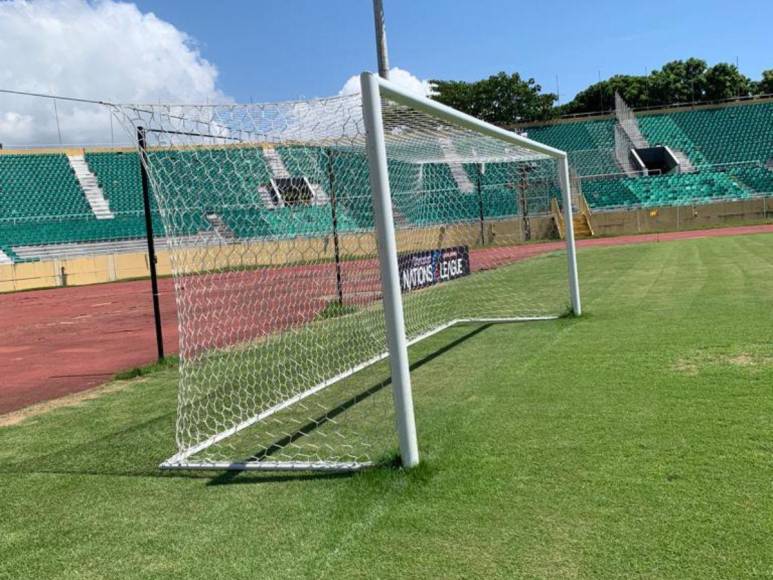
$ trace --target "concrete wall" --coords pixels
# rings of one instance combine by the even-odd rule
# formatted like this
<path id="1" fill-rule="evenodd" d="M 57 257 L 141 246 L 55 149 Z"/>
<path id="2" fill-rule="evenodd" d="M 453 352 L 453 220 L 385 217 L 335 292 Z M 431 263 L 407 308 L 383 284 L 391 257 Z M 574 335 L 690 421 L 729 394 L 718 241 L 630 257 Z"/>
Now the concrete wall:
<path id="1" fill-rule="evenodd" d="M 699 205 L 656 208 L 607 212 L 596 212 L 591 215 L 595 235 L 606 236 L 627 235 L 641 233 L 654 233 L 756 223 L 773 219 L 773 198 L 755 198 L 755 199 Z"/>
<path id="2" fill-rule="evenodd" d="M 176 251 L 172 257 L 167 249 L 159 248 L 157 269 L 159 276 L 169 276 L 172 272 L 172 258 L 179 272 L 273 266 L 334 260 L 334 243 L 330 236 L 322 238 L 304 238 L 281 240 L 270 242 L 247 242 L 220 246 L 216 245 L 193 247 Z M 146 253 L 119 253 L 106 255 L 6 265 L 0 265 L 0 293 L 43 288 L 86 285 L 149 277 L 149 265 Z M 398 251 L 405 252 L 460 245 L 476 246 L 479 242 L 480 228 L 478 222 L 445 226 L 397 231 Z M 492 221 L 485 225 L 486 245 L 512 245 L 524 242 L 524 228 L 522 219 Z M 341 255 L 345 258 L 377 255 L 374 234 L 348 234 L 340 236 Z M 531 240 L 555 238 L 556 234 L 552 219 L 548 216 L 530 217 Z"/>
<path id="3" fill-rule="evenodd" d="M 591 220 L 596 236 L 610 236 L 673 231 L 756 223 L 773 219 L 773 197 L 690 206 L 668 207 L 593 213 Z M 123 253 L 79 258 L 4 265 L 0 265 L 0 293 L 51 287 L 76 286 L 149 277 L 149 267 L 146 253 Z M 204 246 L 178 250 L 174 255 L 174 263 L 180 271 L 231 269 L 326 261 L 334 258 L 332 237 L 281 240 L 270 242 L 249 242 L 219 246 Z M 478 246 L 481 226 L 475 222 L 447 226 L 397 231 L 399 252 L 405 252 L 460 245 Z M 523 219 L 517 218 L 485 223 L 486 245 L 508 246 L 525 242 Z M 340 236 L 341 256 L 346 257 L 375 256 L 377 250 L 373 234 L 349 234 Z M 558 238 L 551 216 L 530 217 L 531 241 L 537 241 Z M 158 249 L 158 272 L 160 276 L 169 276 L 172 272 L 170 253 L 165 249 Z"/>
<path id="4" fill-rule="evenodd" d="M 127 253 L 68 259 L 14 264 L 10 265 L 0 265 L 0 292 L 7 292 L 54 287 L 77 286 L 148 277 L 149 269 L 147 255 L 142 253 Z M 171 271 L 168 252 L 161 252 L 158 256 L 158 271 L 160 275 L 169 275 Z"/>

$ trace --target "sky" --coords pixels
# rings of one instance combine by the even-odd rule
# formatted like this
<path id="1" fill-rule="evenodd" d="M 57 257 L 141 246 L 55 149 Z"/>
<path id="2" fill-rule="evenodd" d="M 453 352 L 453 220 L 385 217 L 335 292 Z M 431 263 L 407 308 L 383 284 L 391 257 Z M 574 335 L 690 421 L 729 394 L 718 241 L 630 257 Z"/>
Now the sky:
<path id="1" fill-rule="evenodd" d="M 0 54 L 12 57 L 0 59 L 0 88 L 28 90 L 102 100 L 154 102 L 277 101 L 339 94 L 353 75 L 377 68 L 371 0 L 140 0 L 125 4 L 110 0 L 0 0 Z M 418 91 L 425 90 L 429 79 L 477 80 L 503 70 L 535 78 L 546 91 L 558 92 L 563 103 L 589 84 L 613 74 L 642 74 L 672 60 L 698 56 L 712 64 L 719 61 L 739 62 L 742 72 L 756 79 L 763 69 L 773 68 L 773 1 L 745 0 L 736 3 L 711 0 L 673 0 L 667 10 L 654 10 L 651 3 L 623 3 L 618 0 L 530 2 L 509 0 L 384 0 L 391 67 L 399 67 L 399 81 Z M 109 117 L 99 110 L 58 102 L 59 128 L 53 119 L 51 101 L 37 99 L 36 103 L 0 95 L 0 143 L 103 141 Z"/>
<path id="2" fill-rule="evenodd" d="M 555 0 L 551 2 L 500 0 L 384 0 L 391 65 L 410 71 L 421 79 L 475 80 L 503 70 L 536 78 L 546 89 L 555 92 L 555 78 L 558 74 L 563 101 L 601 76 L 619 73 L 639 74 L 671 60 L 696 55 L 710 62 L 739 60 L 742 70 L 756 79 L 762 69 L 773 67 L 773 3 L 769 0 L 673 0 L 667 10 L 654 10 L 649 2 Z M 197 39 L 203 56 L 217 65 L 223 90 L 238 99 L 274 100 L 336 93 L 346 77 L 376 67 L 371 0 L 247 0 L 219 0 L 220 9 L 213 10 L 213 0 L 139 0 L 139 7 L 171 22 Z"/>

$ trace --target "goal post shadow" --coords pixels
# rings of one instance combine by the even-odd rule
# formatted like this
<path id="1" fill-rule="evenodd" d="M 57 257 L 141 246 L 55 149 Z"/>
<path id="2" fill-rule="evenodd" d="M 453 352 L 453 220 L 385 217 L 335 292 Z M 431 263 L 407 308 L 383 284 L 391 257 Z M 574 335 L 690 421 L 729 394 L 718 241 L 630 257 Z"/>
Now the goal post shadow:
<path id="1" fill-rule="evenodd" d="M 389 376 L 358 393 L 325 413 L 320 415 L 295 431 L 277 440 L 269 446 L 265 446 L 243 461 L 260 461 L 270 457 L 295 441 L 309 435 L 314 431 L 361 402 L 392 385 L 392 380 Z M 484 322 L 480 323 L 470 322 L 465 324 L 475 327 L 471 330 L 434 350 L 409 365 L 409 370 L 413 372 L 493 326 L 496 322 Z M 222 473 L 210 480 L 207 485 L 221 485 L 231 483 L 242 473 L 255 470 L 243 469 L 234 469 Z M 379 468 L 402 465 L 398 453 L 395 449 L 390 458 L 375 462 L 372 468 Z M 314 472 L 306 472 L 307 477 L 312 477 L 353 474 L 357 471 L 322 473 Z M 248 479 L 243 482 L 259 483 L 267 481 L 266 477 Z M 290 477 L 297 479 L 300 474 Z"/>

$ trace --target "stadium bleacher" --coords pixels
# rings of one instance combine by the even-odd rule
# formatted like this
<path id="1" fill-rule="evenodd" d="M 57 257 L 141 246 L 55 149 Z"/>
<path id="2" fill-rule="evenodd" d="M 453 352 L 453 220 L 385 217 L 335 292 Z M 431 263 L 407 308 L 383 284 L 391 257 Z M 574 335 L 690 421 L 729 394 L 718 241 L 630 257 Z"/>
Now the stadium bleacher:
<path id="1" fill-rule="evenodd" d="M 236 238 L 328 235 L 332 230 L 331 192 L 337 197 L 337 228 L 342 232 L 371 228 L 373 224 L 367 161 L 364 155 L 297 145 L 269 149 L 228 147 L 171 152 L 151 150 L 148 154 L 163 157 L 156 167 L 172 175 L 178 171 L 203 178 L 179 180 L 180 187 L 166 200 L 177 208 L 189 208 L 184 227 L 190 236 L 227 236 Z M 664 145 L 685 155 L 697 172 L 644 177 L 622 176 L 614 154 L 614 119 L 588 119 L 528 128 L 528 137 L 567 151 L 571 165 L 582 179 L 582 192 L 594 210 L 705 203 L 773 193 L 773 102 L 757 103 L 637 115 L 641 132 L 651 145 Z M 89 169 L 96 177 L 114 218 L 97 220 L 65 153 L 7 153 L 0 155 L 0 250 L 13 261 L 31 259 L 30 247 L 63 244 L 79 244 L 142 239 L 145 234 L 138 154 L 133 151 L 89 151 L 84 154 Z M 520 178 L 507 163 L 490 163 L 480 176 L 476 165 L 455 166 L 440 162 L 417 167 L 389 161 L 397 221 L 426 225 L 479 219 L 481 210 L 476 184 L 483 190 L 483 218 L 498 219 L 519 215 L 518 188 Z M 272 179 L 305 176 L 316 195 L 309 206 L 275 204 L 268 193 Z M 532 197 L 528 211 L 532 214 L 549 212 L 549 199 L 560 194 L 554 182 L 529 174 L 530 188 L 542 187 L 545 195 Z M 165 235 L 155 198 L 151 199 L 156 235 Z M 347 186 L 346 191 L 335 190 L 329 175 L 330 166 Z M 440 142 L 437 151 L 440 160 L 448 152 Z M 209 191 L 198 191 L 197 183 L 207 183 Z M 426 194 L 414 195 L 418 182 Z"/>
<path id="2" fill-rule="evenodd" d="M 85 157 L 87 163 L 92 172 L 97 176 L 98 182 L 103 191 L 112 211 L 118 213 L 139 213 L 143 211 L 143 201 L 141 196 L 136 193 L 141 190 L 139 158 L 135 152 L 86 152 Z M 152 199 L 152 206 L 156 209 L 156 201 Z"/>
<path id="3" fill-rule="evenodd" d="M 738 182 L 756 193 L 762 193 L 773 194 L 773 172 L 760 165 L 741 165 L 728 168 L 728 174 L 732 175 Z"/>
<path id="4" fill-rule="evenodd" d="M 91 209 L 64 154 L 15 155 L 9 154 L 0 156 L 0 215 L 3 220 L 69 216 L 89 216 Z"/>
<path id="5" fill-rule="evenodd" d="M 570 162 L 579 175 L 585 176 L 617 173 L 621 170 L 614 157 L 614 129 L 615 121 L 611 119 L 596 120 L 575 122 L 565 122 L 557 124 L 538 127 L 529 127 L 528 132 L 528 137 L 568 152 Z"/>
<path id="6" fill-rule="evenodd" d="M 752 161 L 764 163 L 773 156 L 773 103 L 761 103 L 675 112 L 657 115 L 640 115 L 639 120 L 642 132 L 651 144 L 660 144 L 684 151 L 696 167 L 704 167 L 710 165 Z"/>
<path id="7" fill-rule="evenodd" d="M 610 179 L 597 179 L 584 181 L 582 186 L 584 194 L 590 206 L 594 209 L 671 206 L 697 204 L 720 200 L 724 201 L 749 198 L 754 192 L 750 187 L 746 187 L 730 174 L 716 171 L 707 172 L 652 176 L 645 178 L 629 177 Z"/>
<path id="8" fill-rule="evenodd" d="M 556 124 L 529 128 L 528 133 L 529 138 L 566 151 L 575 151 L 595 149 L 609 149 L 614 147 L 614 119 L 605 119 L 601 120 L 590 120 L 575 122 L 564 122 Z"/>
<path id="9" fill-rule="evenodd" d="M 570 164 L 582 178 L 582 190 L 592 208 L 603 209 L 675 205 L 747 198 L 754 194 L 771 193 L 773 173 L 770 169 L 770 161 L 773 156 L 773 102 L 761 102 L 661 113 L 655 112 L 638 115 L 638 122 L 643 136 L 651 146 L 667 146 L 675 152 L 681 152 L 699 175 L 673 175 L 632 178 L 613 175 L 621 171 L 614 159 L 614 120 L 581 120 L 527 129 L 529 137 L 568 151 Z"/>

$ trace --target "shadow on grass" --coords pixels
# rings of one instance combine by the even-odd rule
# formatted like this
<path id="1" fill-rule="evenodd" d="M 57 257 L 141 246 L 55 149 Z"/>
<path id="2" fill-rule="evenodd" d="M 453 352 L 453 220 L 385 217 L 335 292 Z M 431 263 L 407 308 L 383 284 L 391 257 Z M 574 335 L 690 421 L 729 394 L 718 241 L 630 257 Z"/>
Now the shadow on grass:
<path id="1" fill-rule="evenodd" d="M 257 451 L 247 459 L 254 461 L 264 460 L 279 452 L 296 441 L 310 434 L 354 406 L 379 392 L 391 384 L 391 377 L 375 384 L 354 396 L 327 412 L 313 419 L 294 432 Z M 411 364 L 409 368 L 412 372 L 489 328 L 493 324 L 483 324 Z M 233 470 L 224 472 L 211 480 L 207 485 L 220 485 L 238 482 L 264 482 L 266 478 L 246 478 L 240 477 L 246 470 Z M 389 459 L 376 463 L 380 467 L 400 467 L 399 459 L 393 456 Z M 353 472 L 327 474 L 328 476 L 343 477 L 351 476 Z M 315 477 L 326 474 L 311 474 Z M 293 477 L 289 479 L 298 479 Z"/>
<path id="2" fill-rule="evenodd" d="M 250 483 L 272 483 L 314 479 L 338 479 L 352 477 L 356 472 L 279 472 L 233 471 L 216 472 L 206 471 L 159 471 L 157 464 L 159 456 L 165 457 L 172 454 L 173 450 L 159 451 L 159 442 L 173 441 L 175 411 L 157 416 L 102 437 L 19 462 L 0 462 L 0 474 L 35 474 L 181 478 L 207 481 L 207 485 L 220 485 Z M 308 435 L 353 407 L 391 385 L 391 378 L 387 378 L 371 386 L 299 428 L 294 432 L 255 452 L 251 457 L 260 460 L 267 459 L 283 450 L 294 442 Z M 489 328 L 493 324 L 482 324 L 412 363 L 409 368 L 414 371 Z M 394 469 L 399 468 L 400 462 L 398 455 L 391 454 L 376 462 L 379 468 Z"/>

